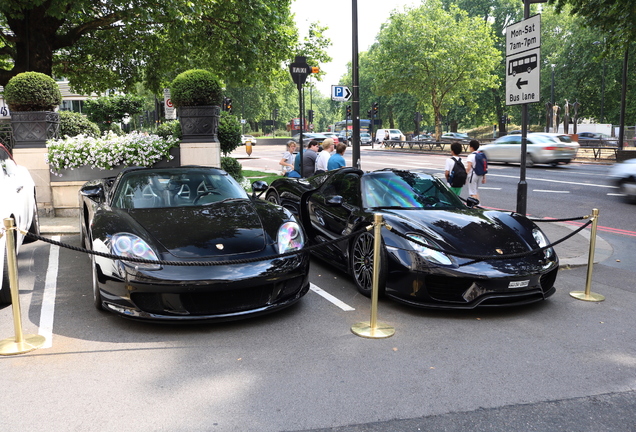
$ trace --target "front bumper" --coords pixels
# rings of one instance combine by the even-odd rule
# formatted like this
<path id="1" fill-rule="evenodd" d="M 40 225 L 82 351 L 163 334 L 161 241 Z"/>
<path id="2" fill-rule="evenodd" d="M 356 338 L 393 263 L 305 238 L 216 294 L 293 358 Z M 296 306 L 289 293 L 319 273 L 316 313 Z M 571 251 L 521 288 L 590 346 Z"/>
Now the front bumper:
<path id="1" fill-rule="evenodd" d="M 167 266 L 157 271 L 141 271 L 117 261 L 102 259 L 98 266 L 98 282 L 105 309 L 129 318 L 174 322 L 219 321 L 240 319 L 272 312 L 292 305 L 308 292 L 309 286 L 308 276 L 309 264 L 308 253 L 296 256 L 254 263 L 204 267 L 183 267 Z"/>

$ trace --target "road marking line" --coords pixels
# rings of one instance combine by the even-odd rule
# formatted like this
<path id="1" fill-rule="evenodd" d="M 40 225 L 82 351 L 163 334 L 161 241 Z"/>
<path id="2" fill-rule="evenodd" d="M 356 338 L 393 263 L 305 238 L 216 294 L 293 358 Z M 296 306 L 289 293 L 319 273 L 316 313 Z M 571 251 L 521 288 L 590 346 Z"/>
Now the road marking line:
<path id="1" fill-rule="evenodd" d="M 51 245 L 49 256 L 49 263 L 47 271 L 45 284 L 42 301 L 39 328 L 39 335 L 44 336 L 46 340 L 42 348 L 48 348 L 52 347 L 52 341 L 53 325 L 57 279 L 59 264 L 59 246 Z M 51 237 L 54 240 L 60 242 L 60 235 Z"/>
<path id="2" fill-rule="evenodd" d="M 479 186 L 478 190 L 501 190 L 502 188 L 489 187 Z"/>
<path id="3" fill-rule="evenodd" d="M 332 303 L 340 308 L 345 311 L 354 311 L 355 309 L 320 288 L 312 283 L 310 283 L 310 289 L 316 293 Z"/>
<path id="4" fill-rule="evenodd" d="M 605 195 L 609 196 L 613 196 L 624 197 L 626 196 L 626 194 L 620 193 L 608 193 Z"/>
<path id="5" fill-rule="evenodd" d="M 568 194 L 570 193 L 569 191 L 565 191 L 547 190 L 542 190 L 534 189 L 533 192 L 537 192 L 554 193 Z"/>

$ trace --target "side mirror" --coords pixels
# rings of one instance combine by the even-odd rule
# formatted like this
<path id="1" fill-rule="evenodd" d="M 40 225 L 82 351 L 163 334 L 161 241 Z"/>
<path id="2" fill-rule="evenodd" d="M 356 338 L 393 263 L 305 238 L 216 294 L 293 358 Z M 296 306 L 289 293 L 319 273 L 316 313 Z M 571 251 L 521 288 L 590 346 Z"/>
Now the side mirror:
<path id="1" fill-rule="evenodd" d="M 81 188 L 79 192 L 82 196 L 87 197 L 94 200 L 99 200 L 103 199 L 104 195 L 104 190 L 102 184 L 94 184 L 90 185 L 86 185 Z"/>
<path id="2" fill-rule="evenodd" d="M 327 197 L 325 201 L 328 206 L 341 206 L 343 202 L 343 197 L 338 195 L 334 195 L 336 196 Z"/>
<path id="3" fill-rule="evenodd" d="M 269 186 L 268 186 L 267 182 L 260 180 L 259 180 L 252 183 L 252 190 L 253 192 L 252 197 L 255 198 L 260 198 L 261 195 L 267 190 Z M 256 193 L 259 192 L 258 196 L 257 197 Z"/>
<path id="4" fill-rule="evenodd" d="M 468 197 L 466 200 L 466 205 L 470 208 L 472 208 L 479 205 L 480 201 L 477 199 L 473 197 Z"/>

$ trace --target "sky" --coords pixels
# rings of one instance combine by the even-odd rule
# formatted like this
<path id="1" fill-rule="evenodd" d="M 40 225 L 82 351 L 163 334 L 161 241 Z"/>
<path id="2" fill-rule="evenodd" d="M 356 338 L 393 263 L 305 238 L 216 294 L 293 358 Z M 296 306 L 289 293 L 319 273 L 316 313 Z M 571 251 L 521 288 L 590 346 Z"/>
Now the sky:
<path id="1" fill-rule="evenodd" d="M 317 82 L 316 86 L 323 95 L 331 96 L 331 85 L 337 85 L 341 76 L 347 72 L 347 63 L 352 61 L 352 2 L 357 1 L 358 19 L 358 48 L 360 52 L 366 51 L 373 44 L 382 24 L 386 22 L 394 9 L 403 10 L 405 5 L 409 6 L 418 5 L 420 0 L 309 0 L 295 0 L 292 4 L 292 8 L 300 35 L 304 37 L 309 24 L 317 21 L 323 26 L 329 27 L 325 35 L 331 40 L 332 45 L 327 52 L 333 60 L 329 63 L 309 66 L 319 66 L 326 74 L 321 82 Z"/>

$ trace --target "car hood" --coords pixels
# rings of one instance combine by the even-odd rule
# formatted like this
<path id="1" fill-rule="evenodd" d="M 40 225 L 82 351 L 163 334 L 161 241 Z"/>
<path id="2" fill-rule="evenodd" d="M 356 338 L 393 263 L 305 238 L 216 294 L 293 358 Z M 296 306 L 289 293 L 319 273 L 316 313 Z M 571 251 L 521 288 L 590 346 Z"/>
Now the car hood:
<path id="1" fill-rule="evenodd" d="M 436 242 L 438 246 L 446 250 L 477 256 L 505 254 L 524 252 L 532 248 L 526 239 L 532 239 L 532 226 L 530 221 L 524 221 L 518 216 L 496 211 L 485 211 L 474 209 L 466 210 L 384 210 L 387 223 L 404 234 L 420 233 Z"/>
<path id="2" fill-rule="evenodd" d="M 260 216 L 250 200 L 222 202 L 202 207 L 184 207 L 129 210 L 128 215 L 132 221 L 145 231 L 156 245 L 162 247 L 176 257 L 188 259 L 251 253 L 262 251 L 266 244 L 266 237 Z"/>

